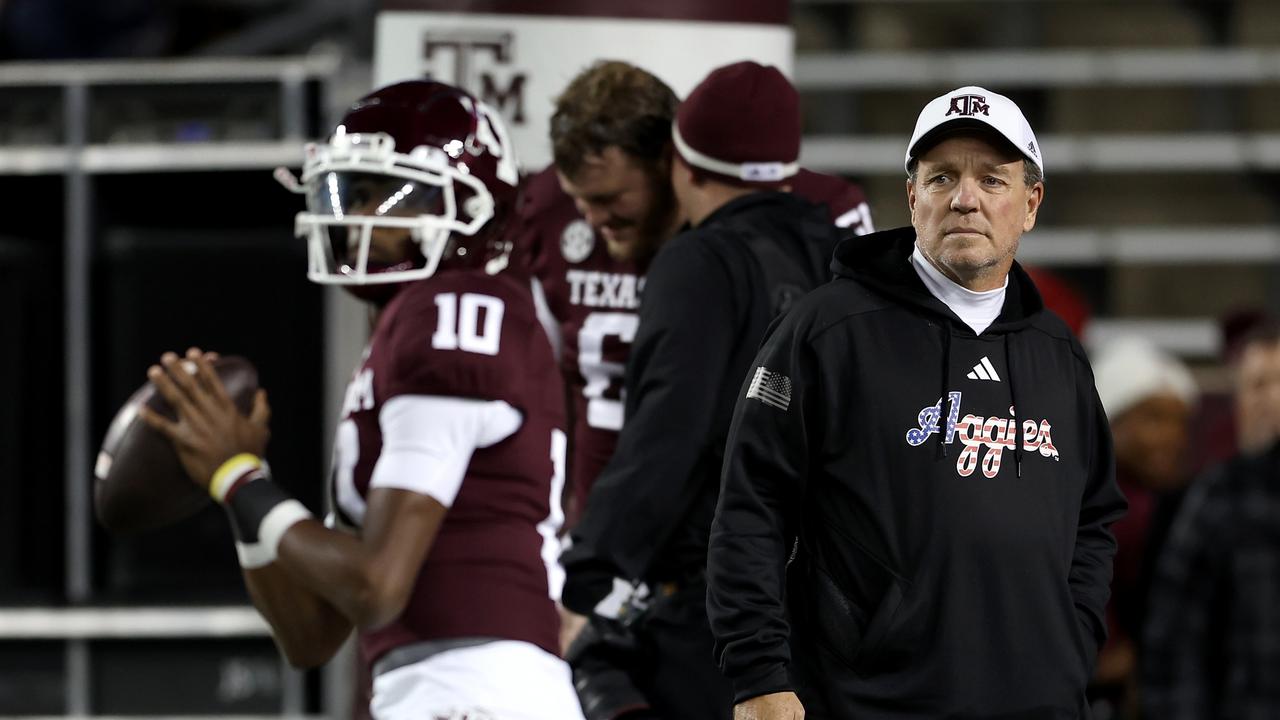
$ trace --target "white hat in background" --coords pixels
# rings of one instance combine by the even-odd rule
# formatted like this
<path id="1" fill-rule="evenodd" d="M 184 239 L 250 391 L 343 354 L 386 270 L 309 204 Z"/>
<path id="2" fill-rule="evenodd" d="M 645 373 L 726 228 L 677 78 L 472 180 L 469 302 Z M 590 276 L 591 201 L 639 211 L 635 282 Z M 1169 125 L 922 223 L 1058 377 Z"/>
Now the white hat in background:
<path id="1" fill-rule="evenodd" d="M 1189 370 L 1180 360 L 1160 350 L 1149 342 L 1138 338 L 1127 337 L 1115 340 L 1099 348 L 1094 355 L 1093 366 L 1097 390 L 1109 420 L 1113 421 L 1134 406 L 1150 397 L 1162 394 L 1171 394 L 1181 399 L 1189 406 L 1195 405 L 1198 388 Z"/>
<path id="2" fill-rule="evenodd" d="M 989 127 L 1007 140 L 1044 173 L 1044 166 L 1040 147 L 1028 122 L 1019 107 L 1009 98 L 977 86 L 966 86 L 937 97 L 925 106 L 918 117 L 906 154 L 905 164 L 909 173 L 912 161 L 917 155 L 917 146 L 927 148 L 938 135 L 953 129 L 965 127 Z"/>

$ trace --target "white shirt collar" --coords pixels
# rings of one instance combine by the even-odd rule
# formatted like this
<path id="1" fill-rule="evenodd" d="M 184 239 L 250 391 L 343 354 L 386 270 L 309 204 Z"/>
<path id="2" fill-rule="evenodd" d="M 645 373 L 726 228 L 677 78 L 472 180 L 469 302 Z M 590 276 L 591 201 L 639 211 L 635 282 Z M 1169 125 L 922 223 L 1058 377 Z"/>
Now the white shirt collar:
<path id="1" fill-rule="evenodd" d="M 910 261 L 921 280 L 932 295 L 943 303 L 977 334 L 981 334 L 993 323 L 1002 310 L 1008 284 L 1007 274 L 1001 287 L 989 291 L 975 292 L 963 287 L 946 276 L 925 257 L 917 245 L 913 250 Z"/>

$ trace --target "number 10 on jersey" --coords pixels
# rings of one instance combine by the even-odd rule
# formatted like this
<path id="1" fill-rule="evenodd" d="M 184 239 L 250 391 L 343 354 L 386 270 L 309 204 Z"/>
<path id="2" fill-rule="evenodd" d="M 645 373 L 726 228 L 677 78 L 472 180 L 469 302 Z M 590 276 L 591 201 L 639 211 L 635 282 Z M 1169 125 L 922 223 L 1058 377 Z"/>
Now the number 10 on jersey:
<path id="1" fill-rule="evenodd" d="M 432 337 L 432 347 L 441 350 L 457 350 L 494 356 L 498 354 L 501 334 L 501 325 L 505 308 L 503 301 L 495 297 L 473 293 L 441 293 L 434 298 L 438 317 L 437 327 Z"/>

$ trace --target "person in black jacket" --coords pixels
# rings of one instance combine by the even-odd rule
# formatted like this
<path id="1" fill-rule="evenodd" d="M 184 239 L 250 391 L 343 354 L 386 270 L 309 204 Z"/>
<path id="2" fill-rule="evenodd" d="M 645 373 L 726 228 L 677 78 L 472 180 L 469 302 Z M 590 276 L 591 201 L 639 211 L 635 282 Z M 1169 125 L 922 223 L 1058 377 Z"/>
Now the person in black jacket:
<path id="1" fill-rule="evenodd" d="M 784 191 L 798 171 L 800 121 L 798 93 L 777 69 L 743 61 L 711 72 L 680 106 L 673 128 L 673 186 L 692 227 L 664 245 L 650 266 L 625 382 L 626 421 L 614 456 L 592 488 L 584 513 L 562 558 L 567 574 L 562 600 L 569 610 L 594 617 L 588 631 L 613 638 L 614 656 L 596 664 L 620 667 L 645 697 L 623 704 L 616 675 L 600 693 L 582 691 L 593 669 L 576 642 L 569 649 L 587 718 L 606 717 L 647 704 L 651 712 L 668 720 L 729 718 L 732 707 L 730 686 L 715 666 L 705 607 L 706 546 L 718 488 L 722 451 L 738 389 L 770 322 L 800 296 L 829 279 L 829 259 L 839 237 L 824 208 Z"/>
<path id="2" fill-rule="evenodd" d="M 1280 327 L 1265 318 L 1239 342 L 1235 390 L 1241 450 L 1233 457 L 1192 482 L 1158 558 L 1146 618 L 1141 666 L 1143 717 L 1165 720 L 1215 720 L 1280 717 L 1280 586 L 1280 408 Z"/>
<path id="3" fill-rule="evenodd" d="M 1127 507 L 1115 481 L 1111 439 L 1086 356 L 1061 319 L 1045 309 L 1033 283 L 1013 259 L 1021 235 L 1033 227 L 1044 191 L 1041 152 L 1027 121 L 1012 100 L 978 87 L 964 87 L 934 99 L 921 112 L 906 155 L 912 226 L 841 241 L 832 266 L 838 278 L 800 300 L 770 333 L 739 396 L 725 452 L 722 485 L 709 546 L 708 608 L 717 661 L 734 686 L 735 716 L 743 719 L 844 718 L 863 720 L 922 718 L 1074 719 L 1088 717 L 1084 692 L 1105 633 L 1104 612 L 1116 543 L 1108 528 Z"/>

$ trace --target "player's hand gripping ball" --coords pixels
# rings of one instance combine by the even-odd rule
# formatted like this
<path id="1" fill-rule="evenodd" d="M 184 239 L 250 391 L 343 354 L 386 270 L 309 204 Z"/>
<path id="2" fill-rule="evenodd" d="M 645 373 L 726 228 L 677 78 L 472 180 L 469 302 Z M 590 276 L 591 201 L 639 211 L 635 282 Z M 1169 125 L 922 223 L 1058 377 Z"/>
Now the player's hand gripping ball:
<path id="1" fill-rule="evenodd" d="M 152 381 L 148 381 L 126 401 L 111 423 L 96 462 L 94 497 L 96 514 L 102 525 L 113 534 L 126 535 L 144 532 L 166 526 L 193 515 L 212 500 L 207 491 L 192 480 L 184 466 L 173 441 L 143 421 L 138 412 L 144 406 L 170 421 L 177 421 L 178 414 Z M 258 388 L 257 371 L 249 361 L 238 356 L 214 357 L 211 364 L 227 395 L 240 415 L 247 416 L 253 411 Z M 175 372 L 186 372 L 195 378 L 196 363 L 188 359 L 176 360 Z"/>

